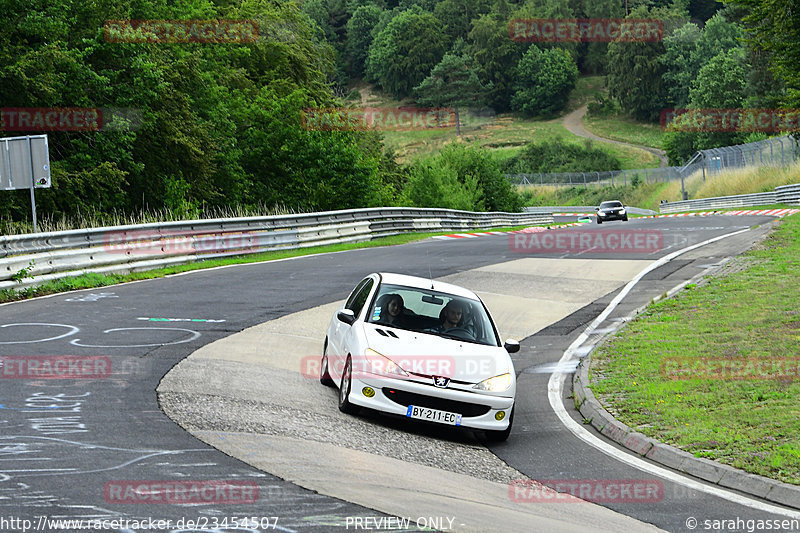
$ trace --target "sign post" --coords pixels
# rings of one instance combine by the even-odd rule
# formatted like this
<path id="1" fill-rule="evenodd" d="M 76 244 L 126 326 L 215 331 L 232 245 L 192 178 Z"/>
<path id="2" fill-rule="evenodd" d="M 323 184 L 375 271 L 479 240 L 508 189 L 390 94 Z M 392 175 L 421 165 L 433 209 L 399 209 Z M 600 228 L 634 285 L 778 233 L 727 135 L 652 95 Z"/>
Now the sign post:
<path id="1" fill-rule="evenodd" d="M 49 188 L 51 184 L 48 143 L 46 135 L 32 135 L 32 136 L 0 138 L 0 190 L 30 189 L 33 225 L 34 232 L 38 232 L 35 199 L 35 188 Z"/>

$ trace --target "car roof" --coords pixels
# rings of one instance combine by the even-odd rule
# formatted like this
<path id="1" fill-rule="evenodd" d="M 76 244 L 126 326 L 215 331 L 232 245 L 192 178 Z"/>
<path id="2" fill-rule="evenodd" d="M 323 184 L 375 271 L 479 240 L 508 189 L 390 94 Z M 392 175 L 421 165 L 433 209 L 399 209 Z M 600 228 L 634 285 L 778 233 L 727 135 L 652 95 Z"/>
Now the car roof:
<path id="1" fill-rule="evenodd" d="M 480 298 L 473 292 L 468 289 L 455 285 L 431 279 L 394 273 L 379 272 L 378 274 L 381 278 L 382 283 L 405 286 L 422 289 L 431 289 L 439 292 L 452 294 L 458 296 L 480 301 Z"/>
<path id="2" fill-rule="evenodd" d="M 601 204 L 610 203 L 619 203 L 621 204 L 622 202 L 618 200 L 609 200 L 601 202 Z"/>

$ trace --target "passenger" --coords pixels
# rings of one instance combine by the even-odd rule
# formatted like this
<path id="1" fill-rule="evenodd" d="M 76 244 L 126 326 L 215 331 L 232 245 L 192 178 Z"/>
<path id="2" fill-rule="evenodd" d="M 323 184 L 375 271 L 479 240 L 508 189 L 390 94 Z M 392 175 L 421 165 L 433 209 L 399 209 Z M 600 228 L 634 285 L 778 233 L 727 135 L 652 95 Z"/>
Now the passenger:
<path id="1" fill-rule="evenodd" d="M 388 294 L 381 297 L 379 301 L 381 310 L 378 322 L 400 328 L 405 327 L 404 312 L 404 302 L 402 298 L 399 294 Z"/>

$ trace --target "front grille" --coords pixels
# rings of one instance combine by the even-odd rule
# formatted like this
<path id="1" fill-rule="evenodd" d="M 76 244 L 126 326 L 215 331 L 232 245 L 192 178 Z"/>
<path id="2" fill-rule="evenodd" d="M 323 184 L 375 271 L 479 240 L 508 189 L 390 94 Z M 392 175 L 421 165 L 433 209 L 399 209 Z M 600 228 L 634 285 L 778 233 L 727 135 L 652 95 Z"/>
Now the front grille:
<path id="1" fill-rule="evenodd" d="M 481 416 L 489 412 L 492 407 L 489 406 L 433 397 L 384 387 L 382 391 L 385 396 L 394 402 L 405 407 L 411 405 L 430 408 L 444 411 L 457 413 L 467 417 L 476 417 Z"/>

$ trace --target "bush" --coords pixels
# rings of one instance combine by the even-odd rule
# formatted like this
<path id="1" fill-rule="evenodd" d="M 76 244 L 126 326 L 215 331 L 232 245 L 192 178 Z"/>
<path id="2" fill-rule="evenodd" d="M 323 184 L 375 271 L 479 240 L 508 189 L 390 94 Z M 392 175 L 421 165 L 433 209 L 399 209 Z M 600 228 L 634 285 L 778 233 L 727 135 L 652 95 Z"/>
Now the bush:
<path id="1" fill-rule="evenodd" d="M 410 170 L 409 182 L 403 192 L 402 199 L 403 204 L 418 207 L 432 207 L 465 210 L 481 210 L 482 206 L 479 206 L 480 191 L 475 178 L 467 178 L 463 184 L 459 179 L 457 171 L 440 158 L 430 158 L 413 164 Z"/>
<path id="2" fill-rule="evenodd" d="M 616 170 L 621 169 L 621 162 L 615 157 L 592 145 L 591 141 L 586 141 L 583 145 L 567 143 L 560 138 L 537 144 L 529 144 L 517 155 L 505 161 L 503 165 L 503 172 L 510 174 L 564 172 L 582 172 Z"/>
<path id="3" fill-rule="evenodd" d="M 517 212 L 521 210 L 522 201 L 502 172 L 499 165 L 486 150 L 468 148 L 461 145 L 450 145 L 434 156 L 413 163 L 409 170 L 409 179 L 401 197 L 404 204 L 420 207 L 440 207 L 478 211 L 494 211 Z"/>
<path id="4" fill-rule="evenodd" d="M 504 175 L 498 162 L 490 154 L 487 150 L 468 148 L 462 145 L 449 145 L 440 152 L 440 156 L 450 167 L 454 169 L 462 182 L 473 177 L 477 182 L 480 192 L 479 201 L 480 209 L 491 211 L 518 212 L 523 206 L 520 198 Z"/>

